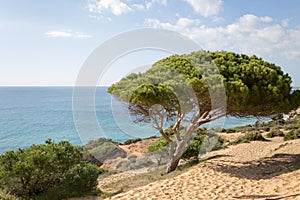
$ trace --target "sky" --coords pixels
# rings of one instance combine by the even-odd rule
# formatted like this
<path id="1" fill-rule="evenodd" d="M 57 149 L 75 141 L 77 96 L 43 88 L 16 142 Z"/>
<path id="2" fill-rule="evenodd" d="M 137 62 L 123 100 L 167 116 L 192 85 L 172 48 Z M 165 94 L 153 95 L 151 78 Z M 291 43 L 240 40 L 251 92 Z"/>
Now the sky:
<path id="1" fill-rule="evenodd" d="M 74 85 L 78 74 L 84 62 L 94 49 L 112 37 L 127 31 L 143 28 L 161 28 L 178 32 L 196 41 L 202 49 L 214 51 L 219 50 L 224 50 L 251 55 L 256 55 L 279 66 L 293 78 L 292 86 L 300 86 L 300 23 L 299 0 L 202 0 L 62 0 L 12 0 L 8 1 L 0 0 L 0 86 L 70 86 Z M 155 61 L 169 55 L 164 52 L 148 51 L 126 56 L 119 61 L 115 62 L 99 84 L 108 85 L 134 70 L 133 66 L 150 65 Z"/>

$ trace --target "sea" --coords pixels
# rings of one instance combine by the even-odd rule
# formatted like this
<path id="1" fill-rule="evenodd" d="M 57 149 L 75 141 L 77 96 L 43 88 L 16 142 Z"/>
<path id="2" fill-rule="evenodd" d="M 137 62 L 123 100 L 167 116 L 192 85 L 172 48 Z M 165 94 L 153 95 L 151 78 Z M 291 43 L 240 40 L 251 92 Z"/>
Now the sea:
<path id="1" fill-rule="evenodd" d="M 95 105 L 94 109 L 95 115 L 86 115 L 85 122 L 96 121 L 98 127 L 94 127 L 96 124 L 82 123 L 87 125 L 85 128 L 77 121 L 73 119 L 76 114 L 74 110 L 73 93 L 73 87 L 0 87 L 0 154 L 4 153 L 5 151 L 28 147 L 33 144 L 42 144 L 49 138 L 57 142 L 66 140 L 75 145 L 83 145 L 89 141 L 104 137 L 117 142 L 123 142 L 129 139 L 138 138 L 144 138 L 156 135 L 159 135 L 152 126 L 152 123 L 142 123 L 138 124 L 134 123 L 126 110 L 127 105 L 121 102 L 107 92 L 108 87 L 97 87 L 94 94 Z M 214 128 L 218 127 L 227 128 L 255 123 L 256 118 L 240 118 L 231 117 L 221 119 L 216 123 L 208 125 L 208 128 Z M 85 113 L 93 111 L 87 109 Z M 88 119 L 92 116 L 95 119 Z"/>

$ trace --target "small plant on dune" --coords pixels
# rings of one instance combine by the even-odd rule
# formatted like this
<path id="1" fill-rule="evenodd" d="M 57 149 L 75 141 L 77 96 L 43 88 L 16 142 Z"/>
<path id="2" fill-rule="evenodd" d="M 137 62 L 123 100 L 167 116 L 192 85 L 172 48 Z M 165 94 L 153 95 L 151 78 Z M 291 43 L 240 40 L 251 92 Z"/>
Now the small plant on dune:
<path id="1" fill-rule="evenodd" d="M 300 139 L 300 130 L 293 130 L 289 132 L 284 136 L 284 140 L 286 141 L 289 140 Z"/>
<path id="2" fill-rule="evenodd" d="M 149 146 L 148 149 L 149 152 L 156 152 L 162 150 L 162 149 L 167 147 L 168 143 L 165 139 L 161 138 L 154 143 Z"/>
<path id="3" fill-rule="evenodd" d="M 269 138 L 278 137 L 284 137 L 284 133 L 280 130 L 273 130 L 267 134 L 268 139 Z"/>
<path id="4" fill-rule="evenodd" d="M 230 145 L 234 145 L 242 143 L 248 143 L 252 141 L 268 141 L 268 140 L 264 138 L 261 134 L 262 133 L 256 132 L 251 132 L 253 133 L 248 133 L 243 136 L 240 137 L 236 140 L 230 143 Z"/>
<path id="5" fill-rule="evenodd" d="M 142 140 L 141 138 L 137 138 L 135 139 L 130 139 L 125 141 L 124 144 L 124 145 L 128 145 L 136 143 Z"/>
<path id="6" fill-rule="evenodd" d="M 207 147 L 211 145 L 213 145 L 210 150 L 217 150 L 223 147 L 224 140 L 219 137 L 215 134 L 211 134 L 207 133 L 207 130 L 202 128 L 198 128 L 196 131 L 195 136 L 191 139 L 187 145 L 187 147 L 182 157 L 183 158 L 185 159 L 194 158 L 198 157 L 200 153 L 205 153 Z M 160 151 L 164 149 L 167 150 L 168 142 L 164 139 L 162 138 L 157 141 L 148 147 L 149 152 L 153 152 Z M 212 140 L 216 140 L 217 141 L 212 141 Z"/>

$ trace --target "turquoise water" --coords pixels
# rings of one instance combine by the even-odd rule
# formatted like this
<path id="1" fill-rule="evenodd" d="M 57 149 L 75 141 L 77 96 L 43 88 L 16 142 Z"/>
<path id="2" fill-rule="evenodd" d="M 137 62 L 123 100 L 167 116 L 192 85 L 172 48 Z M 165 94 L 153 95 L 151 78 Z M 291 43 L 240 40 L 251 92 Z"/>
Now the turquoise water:
<path id="1" fill-rule="evenodd" d="M 67 140 L 76 145 L 82 145 L 83 143 L 73 121 L 72 104 L 72 97 L 73 87 L 0 87 L 0 153 L 10 150 L 27 147 L 34 143 L 43 143 L 47 138 L 51 138 L 55 141 Z M 120 129 L 115 120 L 111 106 L 112 98 L 107 92 L 107 87 L 99 87 L 96 91 L 95 100 L 96 104 L 95 106 L 97 119 L 104 133 L 92 134 L 89 139 L 96 139 L 104 135 L 109 138 L 115 141 L 122 142 L 128 139 L 141 135 L 141 137 L 150 135 L 137 132 L 130 135 Z M 254 123 L 256 119 L 251 118 L 244 119 L 228 118 L 224 124 L 220 122 L 220 126 L 229 127 Z M 125 123 L 121 126 L 133 126 Z M 155 135 L 154 131 L 149 134 Z"/>

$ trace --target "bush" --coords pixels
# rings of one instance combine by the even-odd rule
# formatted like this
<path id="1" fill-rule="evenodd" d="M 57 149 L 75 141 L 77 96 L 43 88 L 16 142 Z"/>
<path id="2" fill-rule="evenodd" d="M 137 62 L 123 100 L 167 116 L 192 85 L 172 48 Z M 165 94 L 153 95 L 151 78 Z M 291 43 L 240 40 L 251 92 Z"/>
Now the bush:
<path id="1" fill-rule="evenodd" d="M 278 137 L 284 137 L 284 133 L 282 131 L 278 130 L 274 130 L 270 132 L 267 134 L 268 139 L 269 138 Z"/>
<path id="2" fill-rule="evenodd" d="M 186 158 L 197 157 L 201 153 L 206 153 L 200 151 L 215 150 L 222 148 L 224 142 L 221 138 L 214 134 L 207 134 L 207 130 L 205 129 L 198 128 L 196 131 L 195 135 L 190 141 L 187 146 L 187 148 L 182 157 L 183 158 L 188 159 Z M 154 152 L 159 151 L 167 147 L 169 143 L 164 139 L 162 138 L 157 141 L 148 147 L 149 152 Z M 218 141 L 213 141 L 213 140 L 217 140 Z M 207 148 L 211 147 L 210 148 L 210 149 Z"/>
<path id="3" fill-rule="evenodd" d="M 228 128 L 230 129 L 226 129 L 226 133 L 236 133 L 237 131 L 233 128 Z"/>
<path id="4" fill-rule="evenodd" d="M 288 132 L 284 137 L 284 139 L 285 141 L 290 140 L 299 139 L 300 137 L 300 130 L 295 130 Z"/>
<path id="5" fill-rule="evenodd" d="M 252 133 L 254 132 L 250 133 L 248 133 L 243 136 L 240 137 L 236 140 L 230 143 L 230 145 L 234 145 L 242 143 L 248 143 L 252 141 L 268 141 L 260 134 L 262 133 L 256 132 Z"/>
<path id="6" fill-rule="evenodd" d="M 149 146 L 148 149 L 149 152 L 154 152 L 159 151 L 168 146 L 168 142 L 163 138 L 161 138 L 154 143 Z"/>
<path id="7" fill-rule="evenodd" d="M 188 146 L 182 157 L 183 158 L 187 159 L 188 158 L 194 157 L 198 157 L 199 154 L 201 150 L 202 146 L 203 143 L 206 138 L 207 140 L 207 136 L 202 134 L 203 135 L 196 135 L 191 141 L 188 145 Z"/>
<path id="8" fill-rule="evenodd" d="M 124 144 L 125 145 L 133 144 L 138 142 L 142 140 L 141 138 L 137 138 L 135 139 L 130 139 L 125 141 Z"/>
<path id="9" fill-rule="evenodd" d="M 37 145 L 33 145 L 29 148 L 25 149 L 20 149 L 16 151 L 9 151 L 0 156 L 0 188 L 5 190 L 14 195 L 25 197 L 39 195 L 53 188 L 58 187 L 65 182 L 70 182 L 70 192 L 90 191 L 94 189 L 94 184 L 97 183 L 97 177 L 94 175 L 97 169 L 96 167 L 83 163 L 82 155 L 78 148 L 65 141 L 56 144 L 49 139 L 45 144 Z M 67 179 L 72 175 L 72 178 L 77 177 L 77 180 L 84 177 L 80 174 L 89 174 L 94 176 L 89 177 L 88 180 L 84 179 L 79 182 L 84 188 L 79 189 L 76 184 Z"/>
<path id="10" fill-rule="evenodd" d="M 224 140 L 219 137 L 218 135 L 214 134 L 204 134 L 198 133 L 191 141 L 188 145 L 188 146 L 182 157 L 182 158 L 187 159 L 191 158 L 195 158 L 199 156 L 199 154 L 203 154 L 209 151 L 217 150 L 223 148 Z"/>
<path id="11" fill-rule="evenodd" d="M 75 191 L 81 193 L 88 192 L 96 188 L 97 184 L 98 184 L 97 179 L 99 174 L 104 172 L 94 166 L 94 165 L 86 163 L 79 163 L 81 164 L 77 164 L 70 169 L 69 171 L 64 174 L 63 179 L 60 185 L 64 187 L 62 188 L 68 188 L 68 191 Z"/>

